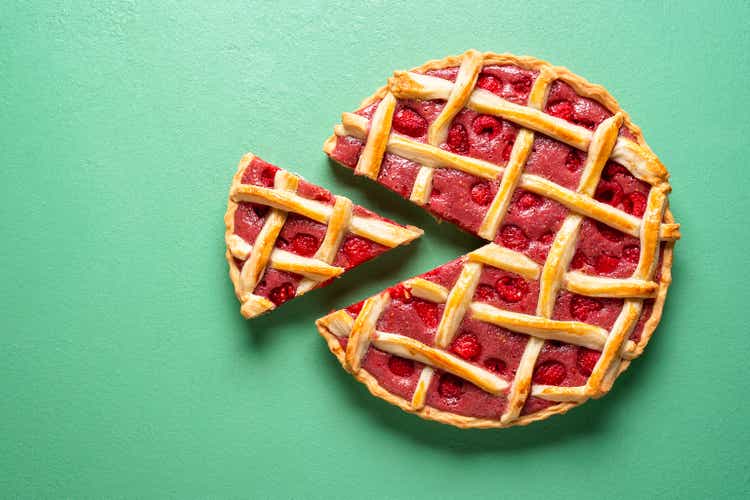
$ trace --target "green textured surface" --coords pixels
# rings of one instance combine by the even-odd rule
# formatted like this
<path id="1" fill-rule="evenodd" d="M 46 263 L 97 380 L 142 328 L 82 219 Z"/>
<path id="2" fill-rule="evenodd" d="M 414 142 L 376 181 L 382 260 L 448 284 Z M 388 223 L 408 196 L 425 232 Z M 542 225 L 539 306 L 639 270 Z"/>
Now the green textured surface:
<path id="1" fill-rule="evenodd" d="M 352 498 L 481 495 L 492 497 L 541 496 L 545 498 L 738 497 L 748 493 L 747 313 L 748 120 L 750 66 L 746 2 L 607 5 L 475 1 L 461 7 L 367 2 L 357 6 L 319 2 L 303 5 L 96 1 L 95 5 L 39 2 L 0 5 L 0 420 L 0 496 L 91 497 L 234 496 Z M 393 71 L 471 48 L 535 55 L 561 65 L 611 89 L 672 173 L 672 208 L 683 226 L 665 318 L 645 356 L 634 364 L 606 398 L 531 427 L 494 431 L 461 431 L 410 416 L 374 398 L 340 369 L 313 328 L 313 319 L 401 279 L 429 269 L 478 245 L 451 225 L 438 226 L 419 209 L 329 163 L 319 148 L 343 110 L 351 110 Z M 277 313 L 249 323 L 240 318 L 223 260 L 223 216 L 229 182 L 239 157 L 248 149 L 391 217 L 426 228 L 427 237 L 354 272 L 327 289 L 292 302 Z"/>

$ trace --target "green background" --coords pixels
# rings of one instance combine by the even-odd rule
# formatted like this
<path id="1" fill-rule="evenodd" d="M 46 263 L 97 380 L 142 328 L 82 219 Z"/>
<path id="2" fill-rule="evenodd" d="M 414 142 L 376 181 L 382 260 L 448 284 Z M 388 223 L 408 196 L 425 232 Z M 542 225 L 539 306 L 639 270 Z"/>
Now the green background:
<path id="1" fill-rule="evenodd" d="M 350 498 L 487 496 L 561 498 L 740 497 L 750 489 L 747 384 L 748 155 L 750 48 L 747 25 L 749 4 L 627 2 L 627 6 L 547 2 L 473 2 L 467 3 L 314 2 L 309 4 L 176 2 L 2 2 L 0 17 L 0 496 L 159 497 L 229 496 Z M 320 148 L 342 111 L 351 110 L 396 70 L 471 48 L 533 55 L 557 63 L 610 88 L 672 173 L 672 208 L 682 228 L 664 320 L 646 354 L 622 377 L 608 397 L 531 427 L 492 431 L 462 431 L 412 417 L 376 399 L 340 369 L 313 327 L 314 318 L 477 247 L 479 241 L 448 224 L 438 225 L 416 207 L 328 162 Z M 223 217 L 229 183 L 241 155 L 249 150 L 400 221 L 425 227 L 426 237 L 251 323 L 240 318 L 223 257 Z"/>

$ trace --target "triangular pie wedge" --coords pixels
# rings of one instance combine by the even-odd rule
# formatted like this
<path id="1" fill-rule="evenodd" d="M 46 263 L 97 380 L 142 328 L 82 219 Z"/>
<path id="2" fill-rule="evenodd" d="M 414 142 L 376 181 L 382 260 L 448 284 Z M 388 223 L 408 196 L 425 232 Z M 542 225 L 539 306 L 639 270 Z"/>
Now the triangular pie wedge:
<path id="1" fill-rule="evenodd" d="M 241 160 L 231 186 L 227 211 L 225 216 L 227 257 L 230 277 L 241 305 L 241 314 L 246 318 L 253 318 L 315 288 L 324 286 L 343 273 L 397 246 L 407 244 L 422 235 L 423 231 L 417 227 L 400 225 L 351 202 L 348 198 L 336 195 L 289 172 L 248 153 Z"/>
<path id="2" fill-rule="evenodd" d="M 668 173 L 644 140 L 640 130 L 605 89 L 564 69 L 533 58 L 470 51 L 407 71 L 398 71 L 354 113 L 346 113 L 323 149 L 333 160 L 419 204 L 435 216 L 492 242 L 450 263 L 317 321 L 317 327 L 342 365 L 377 396 L 420 416 L 462 427 L 502 427 L 524 424 L 562 412 L 607 392 L 616 378 L 644 349 L 659 322 L 671 277 L 672 251 L 680 232 L 668 208 Z"/>

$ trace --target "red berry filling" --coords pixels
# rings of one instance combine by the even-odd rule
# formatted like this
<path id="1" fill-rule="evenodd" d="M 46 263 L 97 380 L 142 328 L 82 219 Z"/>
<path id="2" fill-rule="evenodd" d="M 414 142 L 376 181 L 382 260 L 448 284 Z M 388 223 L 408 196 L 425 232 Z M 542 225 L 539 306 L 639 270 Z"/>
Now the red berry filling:
<path id="1" fill-rule="evenodd" d="M 578 369 L 582 374 L 587 376 L 591 374 L 596 364 L 600 357 L 601 353 L 597 351 L 582 347 L 579 347 L 577 354 L 576 364 Z"/>
<path id="2" fill-rule="evenodd" d="M 572 259 L 570 267 L 575 270 L 580 269 L 589 264 L 589 261 L 587 257 L 583 252 L 577 251 Z"/>
<path id="3" fill-rule="evenodd" d="M 572 172 L 576 172 L 582 167 L 583 163 L 583 158 L 582 153 L 575 149 L 571 149 L 567 154 L 565 164 L 567 169 Z"/>
<path id="4" fill-rule="evenodd" d="M 623 238 L 623 233 L 602 223 L 597 221 L 596 223 L 596 227 L 599 233 L 606 239 L 613 242 L 620 242 Z"/>
<path id="5" fill-rule="evenodd" d="M 473 360 L 477 358 L 482 350 L 478 339 L 475 334 L 465 333 L 458 336 L 452 343 L 450 350 L 465 360 Z"/>
<path id="6" fill-rule="evenodd" d="M 307 257 L 314 255 L 319 245 L 318 239 L 314 236 L 306 233 L 298 233 L 292 240 L 292 247 L 295 253 Z"/>
<path id="7" fill-rule="evenodd" d="M 627 195 L 623 201 L 624 210 L 628 213 L 637 217 L 641 217 L 644 213 L 647 205 L 647 200 L 646 196 L 639 192 L 632 192 Z"/>
<path id="8" fill-rule="evenodd" d="M 478 286 L 476 291 L 475 296 L 478 301 L 487 302 L 492 302 L 498 300 L 498 295 L 495 289 L 491 286 L 482 284 Z"/>
<path id="9" fill-rule="evenodd" d="M 507 276 L 498 280 L 495 285 L 500 297 L 507 302 L 518 302 L 526 296 L 529 290 L 528 284 L 521 278 L 515 278 Z"/>
<path id="10" fill-rule="evenodd" d="M 493 93 L 499 93 L 502 87 L 502 83 L 496 77 L 488 75 L 480 75 L 477 81 L 476 86 L 485 90 L 489 91 Z"/>
<path id="11" fill-rule="evenodd" d="M 345 243 L 343 247 L 343 251 L 348 260 L 350 266 L 355 266 L 370 259 L 373 256 L 371 244 L 366 240 L 358 237 L 350 237 Z"/>
<path id="12" fill-rule="evenodd" d="M 546 385 L 559 385 L 565 379 L 567 372 L 566 368 L 562 363 L 555 361 L 546 361 L 536 367 L 533 377 L 533 382 L 536 383 Z"/>
<path id="13" fill-rule="evenodd" d="M 517 226 L 513 225 L 506 225 L 501 229 L 500 239 L 503 245 L 512 250 L 521 251 L 525 250 L 528 246 L 529 240 L 523 230 Z"/>
<path id="14" fill-rule="evenodd" d="M 262 171 L 260 177 L 260 181 L 261 185 L 268 187 L 274 187 L 274 181 L 276 173 L 279 169 L 276 167 L 271 165 L 267 165 Z"/>
<path id="15" fill-rule="evenodd" d="M 407 107 L 401 107 L 394 115 L 392 125 L 395 130 L 402 134 L 414 137 L 420 137 L 426 133 L 428 126 L 427 121 L 418 113 L 412 109 Z"/>
<path id="16" fill-rule="evenodd" d="M 447 138 L 447 145 L 450 150 L 458 154 L 468 154 L 469 150 L 468 134 L 465 127 L 461 124 L 454 124 L 449 130 Z"/>
<path id="17" fill-rule="evenodd" d="M 389 289 L 389 294 L 392 299 L 399 300 L 403 302 L 410 302 L 412 297 L 410 292 L 403 284 L 399 284 Z"/>
<path id="18" fill-rule="evenodd" d="M 572 317 L 579 321 L 586 321 L 590 314 L 600 311 L 603 307 L 602 303 L 595 298 L 587 297 L 579 295 L 572 295 L 570 303 L 570 313 Z"/>
<path id="19" fill-rule="evenodd" d="M 438 391 L 439 395 L 448 400 L 456 400 L 463 394 L 463 380 L 449 373 L 445 373 L 441 375 L 438 386 Z"/>
<path id="20" fill-rule="evenodd" d="M 364 301 L 360 301 L 347 307 L 346 310 L 351 313 L 355 315 L 358 315 L 361 311 L 362 308 L 364 304 Z"/>
<path id="21" fill-rule="evenodd" d="M 597 272 L 602 273 L 609 273 L 617 269 L 620 259 L 616 257 L 609 255 L 605 254 L 601 254 L 596 257 L 594 266 Z"/>
<path id="22" fill-rule="evenodd" d="M 433 328 L 437 327 L 439 319 L 438 312 L 438 308 L 437 304 L 431 302 L 420 300 L 416 300 L 413 304 L 418 315 L 427 328 Z"/>
<path id="23" fill-rule="evenodd" d="M 640 254 L 640 250 L 638 246 L 626 246 L 623 251 L 623 257 L 629 262 L 637 264 L 639 262 Z"/>
<path id="24" fill-rule="evenodd" d="M 400 377 L 410 377 L 414 373 L 415 367 L 413 360 L 398 357 L 394 356 L 391 356 L 388 361 L 388 367 L 391 372 L 396 375 Z"/>
<path id="25" fill-rule="evenodd" d="M 602 202 L 616 207 L 621 201 L 623 196 L 623 189 L 618 182 L 602 180 L 597 187 L 595 194 L 595 199 Z"/>
<path id="26" fill-rule="evenodd" d="M 500 375 L 506 373 L 507 366 L 505 362 L 497 358 L 489 358 L 484 361 L 484 365 L 487 370 L 495 374 Z"/>
<path id="27" fill-rule="evenodd" d="M 612 180 L 616 175 L 625 174 L 629 173 L 627 169 L 621 165 L 612 162 L 608 162 L 605 167 L 603 171 L 602 176 L 605 180 Z"/>
<path id="28" fill-rule="evenodd" d="M 488 115 L 479 115 L 474 120 L 472 124 L 473 131 L 478 135 L 488 135 L 490 139 L 494 139 L 502 130 L 502 122 L 496 117 Z"/>
<path id="29" fill-rule="evenodd" d="M 492 197 L 491 192 L 489 185 L 485 182 L 481 182 L 476 184 L 472 187 L 470 192 L 472 200 L 476 203 L 480 205 L 488 205 L 491 201 Z"/>
<path id="30" fill-rule="evenodd" d="M 542 202 L 541 198 L 535 194 L 528 192 L 524 192 L 518 200 L 517 205 L 520 210 L 525 212 L 532 210 L 541 206 Z"/>
<path id="31" fill-rule="evenodd" d="M 561 118 L 568 121 L 571 121 L 573 116 L 574 110 L 573 105 L 568 101 L 559 101 L 549 105 L 547 111 L 551 115 Z"/>
<path id="32" fill-rule="evenodd" d="M 269 299 L 277 306 L 278 306 L 291 299 L 295 296 L 296 289 L 292 284 L 287 282 L 277 287 L 272 289 L 269 294 Z"/>

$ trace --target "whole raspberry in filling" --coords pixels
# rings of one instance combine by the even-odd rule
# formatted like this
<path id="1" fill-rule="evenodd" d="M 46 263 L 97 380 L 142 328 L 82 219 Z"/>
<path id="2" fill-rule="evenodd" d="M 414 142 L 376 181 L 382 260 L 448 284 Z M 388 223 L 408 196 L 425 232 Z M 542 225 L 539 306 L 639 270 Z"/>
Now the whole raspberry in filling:
<path id="1" fill-rule="evenodd" d="M 438 391 L 439 395 L 448 400 L 457 400 L 463 394 L 463 380 L 449 373 L 445 373 L 441 375 L 438 386 Z"/>
<path id="2" fill-rule="evenodd" d="M 513 225 L 505 225 L 501 231 L 500 238 L 503 245 L 512 250 L 521 251 L 525 250 L 528 246 L 529 242 L 528 238 L 520 227 Z"/>
<path id="3" fill-rule="evenodd" d="M 401 107 L 394 115 L 392 125 L 395 130 L 402 134 L 414 137 L 420 137 L 426 133 L 428 126 L 427 121 L 418 113 L 412 109 L 407 107 Z"/>
<path id="4" fill-rule="evenodd" d="M 400 377 L 410 377 L 414 373 L 415 367 L 413 360 L 398 357 L 394 356 L 391 356 L 388 361 L 388 367 L 391 372 L 396 375 Z"/>
<path id="5" fill-rule="evenodd" d="M 595 194 L 595 199 L 604 203 L 614 206 L 618 205 L 621 201 L 623 196 L 623 189 L 618 182 L 602 180 L 597 187 Z"/>
<path id="6" fill-rule="evenodd" d="M 568 153 L 565 164 L 567 169 L 572 172 L 578 171 L 582 167 L 583 163 L 583 158 L 581 153 L 575 149 L 571 149 Z"/>
<path id="7" fill-rule="evenodd" d="M 629 262 L 638 264 L 640 255 L 640 250 L 638 246 L 628 246 L 623 249 L 623 257 Z"/>
<path id="8" fill-rule="evenodd" d="M 521 278 L 516 278 L 505 276 L 507 277 L 500 278 L 496 283 L 496 288 L 502 299 L 508 302 L 518 302 L 526 296 L 529 290 L 528 284 Z"/>
<path id="9" fill-rule="evenodd" d="M 528 192 L 524 192 L 518 200 L 517 205 L 520 210 L 526 212 L 538 207 L 543 203 L 541 199 L 538 195 Z"/>
<path id="10" fill-rule="evenodd" d="M 548 106 L 547 112 L 551 115 L 561 118 L 568 121 L 571 121 L 573 116 L 574 110 L 573 105 L 568 101 L 558 101 Z"/>
<path id="11" fill-rule="evenodd" d="M 355 266 L 371 258 L 372 256 L 372 247 L 368 241 L 357 237 L 350 237 L 345 243 L 343 247 L 343 251 L 347 258 L 351 266 Z"/>
<path id="12" fill-rule="evenodd" d="M 555 361 L 546 361 L 536 367 L 533 377 L 533 382 L 536 383 L 546 385 L 559 385 L 565 379 L 567 372 L 566 368 L 562 363 Z"/>
<path id="13" fill-rule="evenodd" d="M 269 294 L 269 298 L 274 304 L 278 306 L 291 299 L 295 296 L 295 288 L 292 284 L 287 282 L 277 287 L 272 289 Z"/>
<path id="14" fill-rule="evenodd" d="M 438 306 L 434 303 L 422 300 L 415 300 L 414 305 L 415 310 L 422 321 L 428 328 L 435 328 L 438 324 L 439 320 L 438 313 Z"/>
<path id="15" fill-rule="evenodd" d="M 600 301 L 594 298 L 577 295 L 573 295 L 570 302 L 570 313 L 572 317 L 579 321 L 585 322 L 590 314 L 594 313 L 601 310 L 603 306 Z"/>
<path id="16" fill-rule="evenodd" d="M 472 186 L 470 193 L 472 200 L 476 203 L 480 205 L 488 205 L 491 201 L 492 197 L 491 192 L 489 185 L 485 182 L 481 182 Z"/>
<path id="17" fill-rule="evenodd" d="M 276 172 L 278 169 L 272 166 L 266 166 L 262 171 L 260 177 L 260 181 L 261 185 L 268 187 L 273 187 Z"/>
<path id="18" fill-rule="evenodd" d="M 449 130 L 447 138 L 447 145 L 450 150 L 458 154 L 468 154 L 469 150 L 468 134 L 463 124 L 454 124 Z"/>
<path id="19" fill-rule="evenodd" d="M 488 115 L 479 115 L 474 120 L 472 124 L 473 131 L 478 135 L 488 135 L 490 139 L 495 138 L 502 130 L 502 122 L 496 117 Z"/>
<path id="20" fill-rule="evenodd" d="M 570 267 L 575 270 L 580 269 L 589 264 L 588 258 L 585 254 L 580 251 L 577 251 L 572 259 Z"/>
<path id="21" fill-rule="evenodd" d="M 480 75 L 477 81 L 476 86 L 482 89 L 489 91 L 493 93 L 497 93 L 501 91 L 502 86 L 501 82 L 496 77 L 488 75 Z"/>
<path id="22" fill-rule="evenodd" d="M 627 195 L 623 200 L 623 206 L 626 212 L 637 217 L 641 217 L 644 213 L 647 205 L 647 200 L 646 196 L 639 192 L 632 192 Z"/>
<path id="23" fill-rule="evenodd" d="M 602 176 L 605 180 L 611 180 L 617 175 L 629 173 L 627 169 L 621 165 L 612 162 L 608 162 L 605 167 L 603 171 Z"/>
<path id="24" fill-rule="evenodd" d="M 478 301 L 489 302 L 495 301 L 499 298 L 497 292 L 494 287 L 487 285 L 483 284 L 478 286 L 475 295 Z"/>
<path id="25" fill-rule="evenodd" d="M 484 361 L 484 365 L 487 370 L 493 373 L 500 375 L 506 373 L 507 366 L 505 362 L 497 358 L 489 358 Z"/>
<path id="26" fill-rule="evenodd" d="M 601 254 L 596 257 L 594 266 L 597 272 L 602 273 L 608 273 L 616 270 L 620 259 L 616 257 L 609 255 Z"/>
<path id="27" fill-rule="evenodd" d="M 596 364 L 600 357 L 601 353 L 597 351 L 582 347 L 578 347 L 576 362 L 577 368 L 582 374 L 587 376 L 591 374 Z"/>
<path id="28" fill-rule="evenodd" d="M 466 360 L 473 360 L 477 358 L 482 350 L 478 339 L 475 334 L 465 333 L 458 336 L 453 342 L 451 346 L 451 351 L 458 355 L 460 357 Z"/>
<path id="29" fill-rule="evenodd" d="M 318 240 L 315 236 L 305 233 L 299 233 L 292 238 L 292 247 L 295 253 L 307 257 L 314 255 L 319 245 Z"/>
<path id="30" fill-rule="evenodd" d="M 521 94 L 525 94 L 529 92 L 531 88 L 532 84 L 532 78 L 528 75 L 522 75 L 521 78 L 516 81 L 512 84 L 515 91 Z"/>

